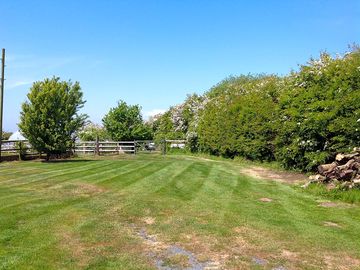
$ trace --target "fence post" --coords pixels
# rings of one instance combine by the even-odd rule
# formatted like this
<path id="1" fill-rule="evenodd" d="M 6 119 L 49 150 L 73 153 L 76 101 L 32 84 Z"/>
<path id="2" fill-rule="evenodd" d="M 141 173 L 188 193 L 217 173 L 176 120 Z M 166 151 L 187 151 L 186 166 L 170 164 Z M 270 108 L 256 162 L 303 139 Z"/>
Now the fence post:
<path id="1" fill-rule="evenodd" d="M 98 155 L 99 157 L 100 153 L 99 144 L 99 140 L 98 136 L 96 136 L 95 147 L 94 151 L 95 149 L 95 155 Z"/>
<path id="2" fill-rule="evenodd" d="M 164 139 L 163 142 L 163 152 L 162 150 L 164 156 L 165 154 L 166 156 L 166 139 Z"/>
<path id="3" fill-rule="evenodd" d="M 19 160 L 22 160 L 22 141 L 19 141 L 18 145 L 19 149 L 18 152 L 18 156 Z"/>

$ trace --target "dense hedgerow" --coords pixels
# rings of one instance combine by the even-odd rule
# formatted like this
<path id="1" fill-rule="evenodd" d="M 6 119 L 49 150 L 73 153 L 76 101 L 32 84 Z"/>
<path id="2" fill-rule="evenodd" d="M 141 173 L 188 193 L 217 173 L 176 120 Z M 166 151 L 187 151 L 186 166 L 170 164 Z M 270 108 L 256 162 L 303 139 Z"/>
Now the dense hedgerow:
<path id="1" fill-rule="evenodd" d="M 277 160 L 287 168 L 295 168 L 305 170 L 312 170 L 319 164 L 327 161 L 333 157 L 336 152 L 348 151 L 360 143 L 360 50 L 356 48 L 349 53 L 334 58 L 324 52 L 317 60 L 312 59 L 297 72 L 293 72 L 287 76 L 283 77 L 272 75 L 251 75 L 227 78 L 211 89 L 202 96 L 196 95 L 188 96 L 184 103 L 173 107 L 154 121 L 155 138 L 189 138 L 192 152 L 198 150 L 228 157 L 241 156 L 254 160 Z"/>
<path id="2" fill-rule="evenodd" d="M 299 72 L 290 75 L 280 99 L 279 106 L 279 122 L 275 144 L 275 156 L 285 167 L 299 168 L 307 170 L 311 170 L 317 165 L 331 159 L 336 152 L 350 151 L 354 147 L 359 146 L 360 140 L 360 50 L 357 49 L 343 57 L 332 58 L 327 54 L 322 54 L 319 60 L 311 60 L 308 65 L 302 66 Z"/>
<path id="3" fill-rule="evenodd" d="M 221 155 L 231 157 L 240 155 L 250 159 L 263 160 L 270 160 L 274 159 L 273 151 L 274 129 L 274 123 L 277 118 L 277 114 L 276 105 L 278 101 L 280 78 L 273 76 L 244 76 L 237 79 L 231 78 L 209 92 L 209 96 L 215 95 L 203 110 L 198 129 L 199 143 L 202 150 Z M 223 85 L 227 83 L 226 95 L 216 94 Z"/>

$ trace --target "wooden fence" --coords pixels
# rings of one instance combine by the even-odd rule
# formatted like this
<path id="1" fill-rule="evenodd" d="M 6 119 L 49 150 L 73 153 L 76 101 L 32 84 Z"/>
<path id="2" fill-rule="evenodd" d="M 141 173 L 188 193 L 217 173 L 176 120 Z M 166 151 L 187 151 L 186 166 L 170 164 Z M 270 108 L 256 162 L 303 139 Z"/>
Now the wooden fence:
<path id="1" fill-rule="evenodd" d="M 121 154 L 128 153 L 135 154 L 136 152 L 135 141 L 81 141 L 75 143 L 74 153 L 83 154 L 99 154 L 97 155 L 106 154 Z"/>
<path id="2" fill-rule="evenodd" d="M 163 143 L 159 144 L 155 144 L 154 141 L 148 140 L 138 140 L 136 141 L 81 141 L 75 142 L 75 145 L 73 149 L 68 149 L 72 152 L 78 154 L 93 154 L 97 155 L 116 154 L 135 154 L 138 152 L 159 152 L 161 151 L 166 152 L 163 150 L 164 146 Z M 40 154 L 34 150 L 30 144 L 26 139 L 22 141 L 2 141 L 1 145 L 2 151 L 2 160 L 18 159 L 20 155 L 23 157 L 28 156 L 29 158 L 32 156 L 39 156 Z M 168 140 L 163 142 L 179 143 L 184 142 L 177 140 Z"/>
<path id="3" fill-rule="evenodd" d="M 2 141 L 1 142 L 1 160 L 8 161 L 12 160 L 27 159 L 31 159 L 39 157 L 39 153 L 33 149 L 29 142 L 26 140 L 17 141 L 13 140 L 4 140 Z"/>
<path id="4" fill-rule="evenodd" d="M 33 153 L 35 152 L 29 142 L 26 140 L 17 141 L 13 140 L 3 140 L 2 142 L 1 140 L 1 145 L 2 153 L 6 154 L 17 153 L 21 151 L 29 153 Z"/>

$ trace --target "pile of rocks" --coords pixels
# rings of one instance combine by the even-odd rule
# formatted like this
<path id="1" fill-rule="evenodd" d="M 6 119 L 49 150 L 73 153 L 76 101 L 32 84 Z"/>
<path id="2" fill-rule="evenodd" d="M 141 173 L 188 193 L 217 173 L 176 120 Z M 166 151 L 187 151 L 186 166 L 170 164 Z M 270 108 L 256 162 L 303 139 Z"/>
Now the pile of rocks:
<path id="1" fill-rule="evenodd" d="M 309 178 L 309 182 L 302 187 L 307 187 L 310 183 L 319 182 L 327 184 L 329 188 L 335 187 L 339 187 L 345 189 L 350 189 L 356 187 L 360 187 L 360 148 L 354 148 L 353 152 L 349 154 L 337 154 L 334 162 L 318 166 L 318 175 L 311 175 Z"/>

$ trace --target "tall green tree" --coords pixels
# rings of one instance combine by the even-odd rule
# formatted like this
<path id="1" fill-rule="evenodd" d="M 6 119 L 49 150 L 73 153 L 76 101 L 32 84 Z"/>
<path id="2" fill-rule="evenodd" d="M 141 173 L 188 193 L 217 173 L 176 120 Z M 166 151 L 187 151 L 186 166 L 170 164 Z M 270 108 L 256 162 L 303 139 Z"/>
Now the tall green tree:
<path id="1" fill-rule="evenodd" d="M 19 125 L 20 129 L 33 147 L 38 151 L 47 154 L 47 160 L 53 154 L 62 154 L 73 147 L 76 133 L 84 124 L 87 117 L 85 114 L 79 114 L 79 111 L 85 103 L 79 82 L 72 83 L 71 81 L 60 81 L 59 77 L 55 77 L 42 81 L 34 82 L 27 96 L 28 100 L 22 104 L 22 108 Z"/>
<path id="2" fill-rule="evenodd" d="M 108 133 L 112 139 L 117 140 L 143 140 L 152 138 L 152 129 L 150 125 L 146 125 L 143 120 L 141 114 L 141 107 L 138 105 L 128 105 L 125 101 L 120 100 L 117 106 L 111 109 L 104 117 L 102 121 L 105 128 Z"/>

